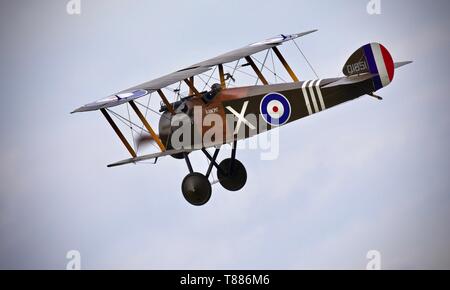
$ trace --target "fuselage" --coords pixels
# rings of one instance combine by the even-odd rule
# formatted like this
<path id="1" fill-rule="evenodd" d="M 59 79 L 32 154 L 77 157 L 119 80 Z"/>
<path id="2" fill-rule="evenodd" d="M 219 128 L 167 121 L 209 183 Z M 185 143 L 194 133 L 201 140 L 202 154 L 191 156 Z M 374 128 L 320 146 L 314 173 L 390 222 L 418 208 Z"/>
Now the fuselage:
<path id="1" fill-rule="evenodd" d="M 189 135 L 189 140 L 183 143 L 183 147 L 191 146 L 196 149 L 233 142 L 235 140 L 241 140 L 312 115 L 367 94 L 374 93 L 373 82 L 371 78 L 355 83 L 333 86 L 337 82 L 347 78 L 330 78 L 280 84 L 242 87 L 223 89 L 211 102 L 206 102 L 200 97 L 193 97 L 185 101 L 177 110 L 177 115 L 174 116 L 167 112 L 161 117 L 159 129 L 161 138 L 168 148 L 177 150 L 180 145 L 174 146 L 172 134 L 181 127 L 179 121 L 184 119 L 191 122 L 190 132 L 186 132 L 185 136 Z M 211 141 L 212 130 L 215 135 Z M 213 127 L 218 125 L 222 130 Z M 223 124 L 217 124 L 221 119 Z"/>

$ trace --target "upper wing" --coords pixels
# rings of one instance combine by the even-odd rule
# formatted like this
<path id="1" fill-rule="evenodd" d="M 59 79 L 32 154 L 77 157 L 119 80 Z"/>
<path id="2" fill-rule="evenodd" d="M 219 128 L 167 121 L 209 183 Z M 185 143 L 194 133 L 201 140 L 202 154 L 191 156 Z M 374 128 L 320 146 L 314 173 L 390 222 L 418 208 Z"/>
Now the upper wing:
<path id="1" fill-rule="evenodd" d="M 285 42 L 310 34 L 318 30 L 312 30 L 306 32 L 288 35 L 281 35 L 270 38 L 263 41 L 257 42 L 249 45 L 242 48 L 238 49 L 232 51 L 199 63 L 190 67 L 212 67 L 221 64 L 232 62 L 265 50 L 273 47 L 278 46 Z"/>
<path id="2" fill-rule="evenodd" d="M 99 109 L 117 106 L 138 98 L 143 97 L 157 90 L 178 82 L 178 81 L 183 80 L 210 70 L 210 67 L 198 67 L 196 68 L 192 68 L 175 72 L 159 78 L 139 85 L 128 89 L 100 100 L 90 103 L 79 108 L 72 112 L 73 113 L 90 111 L 99 110 Z"/>
<path id="3" fill-rule="evenodd" d="M 155 91 L 191 77 L 205 72 L 217 65 L 232 62 L 254 54 L 280 45 L 285 42 L 298 38 L 317 31 L 318 30 L 312 30 L 306 32 L 288 35 L 281 35 L 267 39 L 263 41 L 254 43 L 249 45 L 196 64 L 186 68 L 151 81 L 133 87 L 92 103 L 83 106 L 75 110 L 73 113 L 97 110 L 104 108 L 117 106 L 138 98 L 145 96 Z"/>

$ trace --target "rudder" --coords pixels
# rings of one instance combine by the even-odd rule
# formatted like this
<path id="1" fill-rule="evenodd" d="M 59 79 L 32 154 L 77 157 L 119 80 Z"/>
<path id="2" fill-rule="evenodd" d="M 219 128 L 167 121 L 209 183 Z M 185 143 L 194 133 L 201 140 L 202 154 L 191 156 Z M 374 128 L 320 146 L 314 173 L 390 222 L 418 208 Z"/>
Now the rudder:
<path id="1" fill-rule="evenodd" d="M 391 55 L 387 49 L 382 45 L 378 43 L 371 43 L 365 45 L 359 49 L 349 58 L 344 67 L 343 70 L 344 75 L 349 76 L 360 75 L 365 73 L 369 73 L 373 75 L 373 80 L 375 91 L 380 89 L 390 84 L 394 77 L 395 66 Z"/>

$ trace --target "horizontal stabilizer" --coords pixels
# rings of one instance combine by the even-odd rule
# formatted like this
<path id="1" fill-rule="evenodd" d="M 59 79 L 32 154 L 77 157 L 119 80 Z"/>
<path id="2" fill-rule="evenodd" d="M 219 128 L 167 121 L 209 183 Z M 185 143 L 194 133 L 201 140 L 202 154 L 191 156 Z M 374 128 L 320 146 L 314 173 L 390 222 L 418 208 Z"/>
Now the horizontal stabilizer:
<path id="1" fill-rule="evenodd" d="M 355 76 L 351 76 L 339 79 L 338 81 L 331 83 L 321 88 L 328 88 L 346 85 L 349 85 L 362 82 L 372 78 L 377 75 L 368 73 L 364 74 Z"/>
<path id="2" fill-rule="evenodd" d="M 126 159 L 109 165 L 106 167 L 115 167 L 128 164 L 136 163 L 142 161 L 156 159 L 160 157 L 162 157 L 172 155 L 183 153 L 187 153 L 192 151 L 194 150 L 188 149 L 183 149 L 179 150 L 169 150 L 162 152 L 151 154 L 140 156 L 133 158 Z"/>
<path id="3" fill-rule="evenodd" d="M 414 62 L 411 61 L 407 61 L 403 62 L 397 62 L 394 64 L 395 68 L 396 69 L 412 63 Z"/>

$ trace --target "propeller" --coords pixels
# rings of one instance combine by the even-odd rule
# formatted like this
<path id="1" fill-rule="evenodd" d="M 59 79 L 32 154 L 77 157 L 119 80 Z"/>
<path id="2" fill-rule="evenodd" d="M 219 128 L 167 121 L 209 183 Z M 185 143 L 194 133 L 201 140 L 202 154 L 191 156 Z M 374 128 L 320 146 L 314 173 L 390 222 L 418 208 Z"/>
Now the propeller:
<path id="1" fill-rule="evenodd" d="M 154 138 L 149 134 L 147 133 L 143 133 L 135 138 L 135 141 L 138 148 L 141 149 L 151 146 L 156 146 L 156 142 Z"/>

